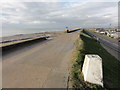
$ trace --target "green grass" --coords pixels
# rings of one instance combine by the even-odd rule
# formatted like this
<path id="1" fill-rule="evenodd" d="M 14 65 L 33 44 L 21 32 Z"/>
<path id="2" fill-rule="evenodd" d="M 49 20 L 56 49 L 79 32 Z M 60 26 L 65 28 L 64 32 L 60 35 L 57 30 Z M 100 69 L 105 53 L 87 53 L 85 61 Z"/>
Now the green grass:
<path id="1" fill-rule="evenodd" d="M 88 35 L 85 31 L 82 31 L 80 35 L 80 39 L 81 39 L 83 43 L 82 48 L 81 47 L 81 46 L 77 48 L 78 52 L 77 58 L 75 63 L 73 65 L 71 74 L 72 78 L 73 87 L 76 88 L 85 89 L 94 88 L 96 89 L 101 88 L 101 89 L 103 88 L 97 85 L 91 84 L 87 82 L 86 83 L 83 79 L 83 76 L 81 72 L 84 60 L 85 55 L 88 54 L 96 54 L 100 56 L 102 58 L 103 62 L 103 78 L 104 86 L 105 88 L 103 89 L 108 88 L 117 88 L 119 87 L 120 89 L 120 63 L 115 57 L 110 54 L 101 46 L 99 42 L 96 41 L 96 40 L 89 36 Z"/>

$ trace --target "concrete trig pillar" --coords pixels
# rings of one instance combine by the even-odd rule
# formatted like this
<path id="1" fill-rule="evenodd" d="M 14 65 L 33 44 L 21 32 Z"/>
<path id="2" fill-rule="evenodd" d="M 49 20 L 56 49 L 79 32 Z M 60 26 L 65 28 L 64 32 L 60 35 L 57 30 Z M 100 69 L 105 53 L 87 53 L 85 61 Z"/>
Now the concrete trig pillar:
<path id="1" fill-rule="evenodd" d="M 102 59 L 97 55 L 87 54 L 89 55 L 85 55 L 84 63 L 83 66 L 82 70 L 84 78 L 85 81 L 95 84 L 99 85 L 103 87 L 103 76 L 102 63 Z"/>

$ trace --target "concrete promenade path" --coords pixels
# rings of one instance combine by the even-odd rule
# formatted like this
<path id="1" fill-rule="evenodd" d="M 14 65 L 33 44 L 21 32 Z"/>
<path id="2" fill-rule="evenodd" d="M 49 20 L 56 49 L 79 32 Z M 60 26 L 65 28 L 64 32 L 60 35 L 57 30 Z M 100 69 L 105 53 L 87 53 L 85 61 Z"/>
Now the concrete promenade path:
<path id="1" fill-rule="evenodd" d="M 67 86 L 67 82 L 69 73 L 69 69 L 71 65 L 72 55 L 73 57 L 73 51 L 75 47 L 74 43 L 79 36 L 79 31 L 75 31 L 77 32 L 69 33 L 60 33 L 55 36 L 57 37 L 52 37 L 54 38 L 42 42 L 38 42 L 34 44 L 27 47 L 23 47 L 19 49 L 12 51 L 9 53 L 5 55 L 3 55 L 2 66 L 2 87 L 5 88 L 66 88 Z"/>

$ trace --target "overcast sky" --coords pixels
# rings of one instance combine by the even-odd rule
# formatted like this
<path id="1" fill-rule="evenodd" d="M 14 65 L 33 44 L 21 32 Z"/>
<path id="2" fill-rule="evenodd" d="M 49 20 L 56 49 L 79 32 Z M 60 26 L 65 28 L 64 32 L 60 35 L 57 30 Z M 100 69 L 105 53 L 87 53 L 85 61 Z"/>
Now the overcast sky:
<path id="1" fill-rule="evenodd" d="M 21 28 L 19 29 L 26 28 L 33 28 L 48 29 L 52 29 L 56 30 L 56 29 L 60 30 L 64 30 L 66 26 L 70 28 L 70 29 L 77 28 L 81 28 L 79 27 L 85 28 L 104 27 L 110 27 L 110 23 L 112 28 L 113 27 L 117 26 L 118 20 L 118 3 L 116 2 L 79 2 L 75 1 L 77 2 L 8 2 L 4 2 L 0 4 L 0 9 L 2 6 L 2 14 L 0 14 L 1 18 L 0 17 L 0 22 L 2 19 L 2 23 L 3 29 L 5 28 L 9 29 L 14 28 Z"/>

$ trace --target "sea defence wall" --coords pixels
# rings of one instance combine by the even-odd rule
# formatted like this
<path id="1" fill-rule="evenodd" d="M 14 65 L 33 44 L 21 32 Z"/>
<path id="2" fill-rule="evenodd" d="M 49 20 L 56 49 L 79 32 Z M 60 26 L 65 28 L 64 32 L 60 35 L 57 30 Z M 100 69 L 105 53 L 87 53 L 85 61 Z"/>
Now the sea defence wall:
<path id="1" fill-rule="evenodd" d="M 18 48 L 19 47 L 21 47 L 28 46 L 37 42 L 41 42 L 42 41 L 47 40 L 48 37 L 36 37 L 34 38 L 33 38 L 22 40 L 12 42 L 6 43 L 1 44 L 0 48 L 2 49 L 2 54 L 6 53 L 6 51 L 7 51 Z"/>
<path id="2" fill-rule="evenodd" d="M 84 80 L 90 83 L 96 84 L 99 85 L 103 87 L 103 75 L 102 64 L 102 60 L 100 56 L 96 55 L 88 54 L 89 55 L 85 55 L 84 63 L 83 66 L 82 71 L 84 78 Z"/>
<path id="3" fill-rule="evenodd" d="M 71 33 L 82 29 L 78 28 L 77 29 L 67 30 L 67 33 Z"/>

